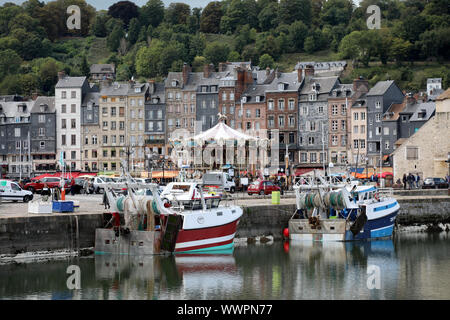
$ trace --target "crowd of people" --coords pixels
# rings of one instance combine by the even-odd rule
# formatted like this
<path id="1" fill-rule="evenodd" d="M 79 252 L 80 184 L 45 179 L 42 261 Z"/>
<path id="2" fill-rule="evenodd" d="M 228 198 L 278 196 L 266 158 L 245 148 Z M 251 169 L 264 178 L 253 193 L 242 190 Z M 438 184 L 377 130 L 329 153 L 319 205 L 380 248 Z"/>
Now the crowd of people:
<path id="1" fill-rule="evenodd" d="M 411 173 L 410 172 L 407 176 L 406 172 L 403 176 L 402 181 L 404 188 L 404 190 L 406 190 L 408 184 L 408 189 L 410 190 L 415 189 L 419 189 L 420 187 L 420 179 L 421 181 L 419 174 L 415 175 Z"/>

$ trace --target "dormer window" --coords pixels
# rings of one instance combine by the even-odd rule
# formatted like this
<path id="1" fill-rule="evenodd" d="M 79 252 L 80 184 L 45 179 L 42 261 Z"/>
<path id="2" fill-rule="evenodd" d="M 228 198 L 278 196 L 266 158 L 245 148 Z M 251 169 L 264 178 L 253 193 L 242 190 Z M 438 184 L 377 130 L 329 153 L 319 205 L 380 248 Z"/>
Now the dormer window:
<path id="1" fill-rule="evenodd" d="M 152 101 L 154 104 L 158 103 L 159 98 L 153 98 Z"/>
<path id="2" fill-rule="evenodd" d="M 278 85 L 278 89 L 279 91 L 283 91 L 285 88 L 285 84 L 283 83 L 279 83 Z"/>
<path id="3" fill-rule="evenodd" d="M 247 97 L 245 96 L 242 97 L 242 102 L 245 103 L 247 102 Z"/>
<path id="4" fill-rule="evenodd" d="M 141 91 L 141 87 L 135 87 L 135 93 L 140 93 Z"/>
<path id="5" fill-rule="evenodd" d="M 46 111 L 47 107 L 47 105 L 43 104 L 41 104 L 40 107 L 40 112 L 42 113 Z"/>
<path id="6" fill-rule="evenodd" d="M 260 96 L 256 96 L 255 100 L 256 98 L 256 102 L 260 102 Z"/>
<path id="7" fill-rule="evenodd" d="M 172 86 L 172 87 L 176 87 L 178 85 L 178 81 L 176 80 L 172 80 L 172 84 L 171 82 Z"/>
<path id="8" fill-rule="evenodd" d="M 309 101 L 316 101 L 317 99 L 317 95 L 314 93 L 313 93 L 309 95 Z"/>

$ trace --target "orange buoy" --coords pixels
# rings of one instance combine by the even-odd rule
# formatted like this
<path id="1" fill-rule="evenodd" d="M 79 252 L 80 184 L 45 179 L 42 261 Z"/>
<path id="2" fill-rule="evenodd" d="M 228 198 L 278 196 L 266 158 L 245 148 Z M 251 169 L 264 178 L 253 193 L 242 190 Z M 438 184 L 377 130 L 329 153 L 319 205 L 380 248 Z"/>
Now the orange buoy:
<path id="1" fill-rule="evenodd" d="M 287 228 L 286 227 L 283 231 L 283 233 L 284 237 L 288 239 L 289 237 L 289 229 Z"/>
<path id="2" fill-rule="evenodd" d="M 62 188 L 61 193 L 61 200 L 64 201 L 65 199 L 65 190 L 66 189 Z"/>

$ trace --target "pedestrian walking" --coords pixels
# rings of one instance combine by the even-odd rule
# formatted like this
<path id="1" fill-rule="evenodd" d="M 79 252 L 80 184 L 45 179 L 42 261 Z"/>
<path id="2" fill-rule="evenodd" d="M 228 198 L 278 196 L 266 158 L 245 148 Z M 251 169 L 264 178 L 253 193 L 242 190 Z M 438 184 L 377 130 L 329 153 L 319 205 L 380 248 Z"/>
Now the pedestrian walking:
<path id="1" fill-rule="evenodd" d="M 88 178 L 85 178 L 83 182 L 83 186 L 84 194 L 89 194 L 89 182 Z"/>
<path id="2" fill-rule="evenodd" d="M 416 188 L 419 189 L 419 187 L 420 177 L 418 173 L 415 178 Z"/>
<path id="3" fill-rule="evenodd" d="M 414 177 L 411 173 L 409 173 L 408 178 L 409 190 L 412 190 L 413 189 Z"/>
<path id="4" fill-rule="evenodd" d="M 105 209 L 110 209 L 110 205 L 108 200 L 107 193 L 105 190 L 103 193 L 103 204 L 105 207 Z"/>
<path id="5" fill-rule="evenodd" d="M 407 179 L 406 172 L 403 176 L 403 177 L 402 181 L 404 186 L 404 190 L 406 190 Z"/>

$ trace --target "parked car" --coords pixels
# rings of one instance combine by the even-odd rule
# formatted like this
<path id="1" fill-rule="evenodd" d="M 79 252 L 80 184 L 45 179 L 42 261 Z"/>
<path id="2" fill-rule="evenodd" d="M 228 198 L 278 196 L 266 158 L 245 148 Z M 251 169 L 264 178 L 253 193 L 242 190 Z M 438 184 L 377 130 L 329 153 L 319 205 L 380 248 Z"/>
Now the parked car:
<path id="1" fill-rule="evenodd" d="M 61 178 L 57 177 L 46 177 L 39 180 L 33 180 L 33 181 L 26 184 L 25 184 L 23 189 L 30 191 L 33 193 L 37 192 L 41 192 L 44 187 L 45 183 L 50 188 L 60 187 L 61 183 Z M 68 181 L 69 180 L 64 179 L 65 181 L 64 185 L 66 190 L 70 189 L 70 185 Z"/>
<path id="2" fill-rule="evenodd" d="M 276 186 L 273 182 L 266 180 L 257 180 L 250 185 L 247 190 L 248 194 L 250 195 L 254 194 L 265 195 L 271 194 L 274 191 L 280 191 L 281 194 L 283 194 L 283 190 L 277 185 Z"/>
<path id="3" fill-rule="evenodd" d="M 12 181 L 4 180 L 0 180 L 0 198 L 4 201 L 11 201 L 15 202 L 19 201 L 28 202 L 32 200 L 33 198 L 33 194 L 32 192 L 27 190 L 23 190 L 19 185 L 18 183 Z"/>
<path id="4" fill-rule="evenodd" d="M 422 189 L 429 189 L 448 188 L 449 186 L 445 179 L 441 178 L 437 178 L 435 177 L 433 178 L 429 177 L 424 180 L 422 187 Z"/>

